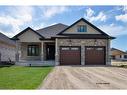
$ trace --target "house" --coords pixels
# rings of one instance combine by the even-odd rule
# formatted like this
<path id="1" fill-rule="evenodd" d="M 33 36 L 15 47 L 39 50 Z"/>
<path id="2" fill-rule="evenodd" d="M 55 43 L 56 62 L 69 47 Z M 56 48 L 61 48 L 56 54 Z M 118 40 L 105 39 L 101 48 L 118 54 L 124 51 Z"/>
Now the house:
<path id="1" fill-rule="evenodd" d="M 31 65 L 34 61 L 36 65 L 38 63 L 41 64 L 48 64 L 49 61 L 54 61 L 54 63 L 50 63 L 51 66 L 51 64 L 58 65 L 110 65 L 111 63 L 110 56 L 109 58 L 110 48 L 110 40 L 115 38 L 108 35 L 98 28 L 83 18 L 81 18 L 70 26 L 59 23 L 51 26 L 46 27 L 42 29 L 37 30 L 33 30 L 33 29 L 29 27 L 24 30 L 18 34 L 13 37 L 12 39 L 16 41 L 16 58 L 17 64 L 21 64 L 21 63 L 29 65 Z"/>
<path id="2" fill-rule="evenodd" d="M 122 61 L 127 60 L 127 52 L 125 52 L 121 50 L 115 48 L 111 48 L 111 56 L 112 60 Z"/>
<path id="3" fill-rule="evenodd" d="M 15 42 L 6 36 L 4 34 L 0 33 L 0 64 L 2 62 L 15 61 L 15 50 L 16 46 Z"/>

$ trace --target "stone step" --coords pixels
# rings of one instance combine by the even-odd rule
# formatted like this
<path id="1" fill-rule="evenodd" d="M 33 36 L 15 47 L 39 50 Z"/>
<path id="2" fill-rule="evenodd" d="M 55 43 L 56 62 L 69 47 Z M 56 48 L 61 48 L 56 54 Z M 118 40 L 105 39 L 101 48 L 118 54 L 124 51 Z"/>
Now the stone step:
<path id="1" fill-rule="evenodd" d="M 21 62 L 16 62 L 15 66 L 16 65 L 23 66 L 54 66 L 55 65 L 55 61 L 19 61 Z"/>

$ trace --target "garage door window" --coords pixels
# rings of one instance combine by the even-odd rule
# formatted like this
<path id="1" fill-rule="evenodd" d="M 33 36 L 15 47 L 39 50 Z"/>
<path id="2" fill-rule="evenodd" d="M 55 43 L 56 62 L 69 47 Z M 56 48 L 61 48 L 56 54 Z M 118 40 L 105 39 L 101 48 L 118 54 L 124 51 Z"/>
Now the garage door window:
<path id="1" fill-rule="evenodd" d="M 71 50 L 79 50 L 79 48 L 71 48 Z"/>
<path id="2" fill-rule="evenodd" d="M 61 50 L 69 50 L 69 48 L 68 47 L 65 47 L 61 48 Z"/>
<path id="3" fill-rule="evenodd" d="M 102 48 L 96 48 L 96 50 L 101 51 L 104 49 Z"/>
<path id="4" fill-rule="evenodd" d="M 88 50 L 93 50 L 93 48 L 85 48 Z"/>

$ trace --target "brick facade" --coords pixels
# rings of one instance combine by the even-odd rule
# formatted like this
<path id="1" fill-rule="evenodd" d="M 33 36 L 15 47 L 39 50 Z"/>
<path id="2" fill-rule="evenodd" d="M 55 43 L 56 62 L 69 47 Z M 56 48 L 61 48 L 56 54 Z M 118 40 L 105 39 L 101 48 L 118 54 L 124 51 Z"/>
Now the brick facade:
<path id="1" fill-rule="evenodd" d="M 85 53 L 84 55 L 85 51 L 85 46 L 105 46 L 106 48 L 106 65 L 110 65 L 110 59 L 108 55 L 109 55 L 109 53 L 110 45 L 109 47 L 110 41 L 106 39 L 58 39 L 56 45 L 57 43 L 56 47 L 57 45 L 57 49 L 56 52 L 57 50 L 56 59 L 56 65 L 59 65 L 60 55 L 59 57 L 60 53 L 60 46 L 80 46 L 81 48 L 81 64 L 84 65 L 85 63 Z"/>

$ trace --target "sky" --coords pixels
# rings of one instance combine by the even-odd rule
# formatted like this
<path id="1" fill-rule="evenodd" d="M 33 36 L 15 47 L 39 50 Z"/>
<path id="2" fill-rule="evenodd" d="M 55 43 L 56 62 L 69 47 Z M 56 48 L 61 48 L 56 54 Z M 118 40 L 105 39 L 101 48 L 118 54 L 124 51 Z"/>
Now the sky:
<path id="1" fill-rule="evenodd" d="M 127 6 L 104 6 L 100 5 L 102 6 L 0 6 L 0 32 L 8 36 L 8 37 L 12 37 L 23 30 L 28 27 L 30 27 L 36 30 L 44 27 L 52 25 L 58 23 L 62 23 L 67 25 L 71 25 L 72 24 L 76 21 L 81 18 L 84 18 L 99 28 L 103 31 L 110 35 L 114 37 L 116 37 L 116 39 L 112 40 L 111 43 L 111 47 L 117 48 L 124 51 L 127 51 Z"/>

